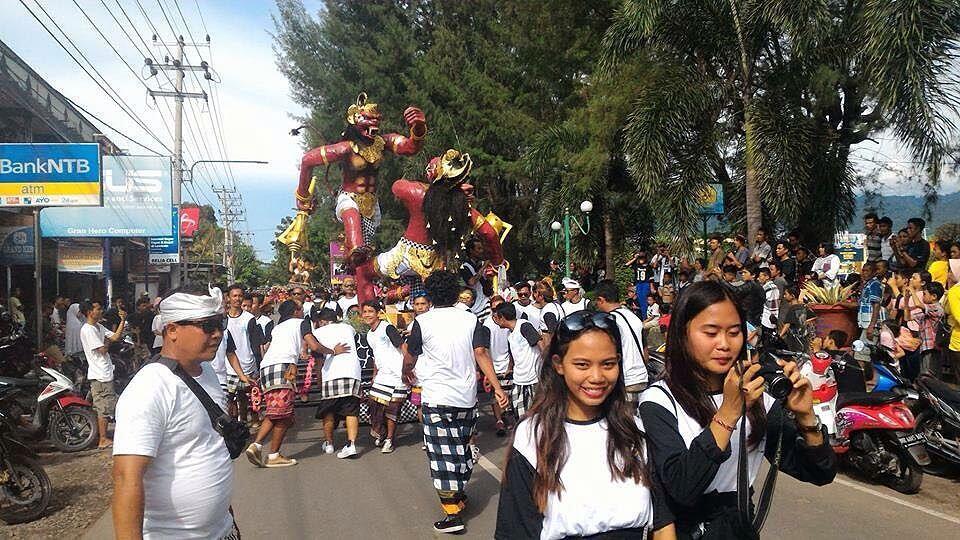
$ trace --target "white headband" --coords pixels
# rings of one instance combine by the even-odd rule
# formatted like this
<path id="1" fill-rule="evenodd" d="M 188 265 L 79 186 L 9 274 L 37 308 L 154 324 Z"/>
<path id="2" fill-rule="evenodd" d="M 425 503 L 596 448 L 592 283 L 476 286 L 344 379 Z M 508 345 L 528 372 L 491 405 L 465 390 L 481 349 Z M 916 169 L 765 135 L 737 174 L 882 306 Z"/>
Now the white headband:
<path id="1" fill-rule="evenodd" d="M 212 286 L 209 290 L 209 296 L 183 293 L 174 293 L 161 301 L 159 307 L 161 321 L 164 326 L 170 323 L 187 320 L 198 320 L 224 313 L 222 304 L 223 296 L 219 288 Z"/>

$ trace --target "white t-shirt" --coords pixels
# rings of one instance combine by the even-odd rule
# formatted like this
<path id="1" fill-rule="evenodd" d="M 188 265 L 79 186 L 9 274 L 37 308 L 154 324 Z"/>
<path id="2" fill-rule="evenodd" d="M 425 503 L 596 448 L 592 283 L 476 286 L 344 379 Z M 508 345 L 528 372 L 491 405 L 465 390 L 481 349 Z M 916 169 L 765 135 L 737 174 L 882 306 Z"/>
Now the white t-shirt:
<path id="1" fill-rule="evenodd" d="M 347 318 L 347 314 L 350 307 L 359 305 L 358 296 L 355 295 L 351 298 L 341 297 L 337 300 L 337 304 L 341 310 L 343 318 Z"/>
<path id="2" fill-rule="evenodd" d="M 559 474 L 564 488 L 561 493 L 549 492 L 540 538 L 549 540 L 593 535 L 612 530 L 639 528 L 653 525 L 654 516 L 652 496 L 649 487 L 631 480 L 612 480 L 606 458 L 608 439 L 608 431 L 605 419 L 584 423 L 564 422 L 567 439 L 567 460 Z M 532 418 L 522 420 L 516 428 L 513 446 L 533 468 L 537 468 L 537 453 Z"/>
<path id="3" fill-rule="evenodd" d="M 374 382 L 378 384 L 399 387 L 405 386 L 402 380 L 403 354 L 393 342 L 398 341 L 402 343 L 402 337 L 394 326 L 386 321 L 380 321 L 376 329 L 367 332 L 367 341 L 374 355 L 377 372 Z"/>
<path id="4" fill-rule="evenodd" d="M 83 346 L 80 339 L 80 330 L 84 322 L 80 313 L 78 303 L 74 303 L 69 306 L 66 315 L 65 338 L 65 354 L 69 355 L 81 352 L 83 351 Z"/>
<path id="5" fill-rule="evenodd" d="M 311 315 L 311 310 L 315 304 L 313 301 L 304 301 L 302 307 L 304 318 L 309 319 Z"/>
<path id="6" fill-rule="evenodd" d="M 518 320 L 514 330 L 510 332 L 508 339 L 509 348 L 514 362 L 514 368 L 513 379 L 515 384 L 522 385 L 531 385 L 538 382 L 540 368 L 542 363 L 541 359 L 542 355 L 538 344 L 540 335 L 530 322 L 522 320 Z"/>
<path id="7" fill-rule="evenodd" d="M 239 363 L 245 374 L 249 375 L 256 371 L 256 364 L 259 351 L 253 349 L 259 347 L 259 338 L 256 334 L 260 332 L 254 316 L 250 312 L 243 311 L 235 317 L 227 315 L 227 333 L 233 342 Z M 232 364 L 227 362 L 227 372 L 232 375 L 237 375 L 234 371 Z"/>
<path id="8" fill-rule="evenodd" d="M 269 341 L 270 337 L 270 333 L 272 329 L 275 325 L 274 321 L 269 317 L 265 315 L 260 315 L 256 320 L 258 325 L 260 326 L 265 340 L 265 343 Z"/>
<path id="9" fill-rule="evenodd" d="M 338 355 L 328 355 L 324 362 L 321 375 L 324 382 L 342 378 L 348 378 L 361 380 L 361 368 L 360 361 L 356 353 L 356 332 L 351 325 L 344 323 L 329 323 L 324 326 L 313 329 L 313 334 L 319 343 L 329 349 L 333 349 L 338 344 L 346 344 L 351 350 Z"/>
<path id="10" fill-rule="evenodd" d="M 488 318 L 482 325 L 490 331 L 490 346 L 489 351 L 493 364 L 496 373 L 501 374 L 507 372 L 510 366 L 510 354 L 507 339 L 510 333 L 509 329 L 503 328 L 494 323 L 492 318 Z"/>
<path id="11" fill-rule="evenodd" d="M 557 323 L 562 319 L 564 315 L 561 312 L 559 303 L 554 302 L 548 302 L 540 310 L 541 321 L 538 330 L 542 333 L 551 333 L 555 332 Z"/>
<path id="12" fill-rule="evenodd" d="M 272 331 L 272 339 L 270 347 L 264 355 L 260 365 L 261 369 L 270 366 L 280 364 L 296 364 L 299 360 L 301 348 L 303 344 L 303 337 L 312 332 L 311 323 L 307 319 L 290 318 L 276 325 Z"/>
<path id="13" fill-rule="evenodd" d="M 153 319 L 151 326 L 151 330 L 155 336 L 153 343 L 153 348 L 163 347 L 163 340 L 162 333 L 164 325 L 162 324 L 162 320 L 160 314 L 156 314 Z"/>
<path id="14" fill-rule="evenodd" d="M 233 490 L 234 468 L 223 439 L 211 426 L 210 418 L 198 399 L 182 380 L 163 364 L 151 363 L 141 368 L 122 394 L 117 405 L 113 455 L 139 455 L 153 458 L 144 472 L 144 518 L 143 531 L 145 539 L 190 538 L 221 538 L 230 532 L 233 522 L 229 509 Z M 208 364 L 203 364 L 202 374 L 195 378 L 215 402 L 225 409 L 226 400 L 217 378 Z"/>
<path id="15" fill-rule="evenodd" d="M 85 322 L 80 331 L 80 337 L 82 345 L 88 364 L 87 379 L 103 382 L 113 381 L 114 365 L 107 350 L 102 352 L 96 350 L 105 345 L 105 339 L 115 334 L 99 324 L 95 326 Z"/>
<path id="16" fill-rule="evenodd" d="M 57 327 L 62 323 L 61 317 L 58 308 L 54 307 L 49 317 L 50 322 L 52 326 Z"/>
<path id="17" fill-rule="evenodd" d="M 449 406 L 463 408 L 475 407 L 477 399 L 476 363 L 474 357 L 474 349 L 480 342 L 482 327 L 473 313 L 453 307 L 438 307 L 416 317 L 407 341 L 409 353 L 417 358 L 415 371 L 422 388 L 421 402 L 434 406 Z"/>
<path id="18" fill-rule="evenodd" d="M 221 384 L 225 385 L 227 378 L 227 348 L 228 340 L 226 335 L 224 335 L 221 341 L 216 354 L 214 358 L 211 362 L 211 367 Z"/>
<path id="19" fill-rule="evenodd" d="M 621 353 L 625 385 L 628 386 L 648 382 L 648 373 L 643 361 L 642 348 L 642 339 L 643 323 L 638 316 L 625 307 L 621 306 L 612 312 L 617 323 L 621 339 Z"/>
<path id="20" fill-rule="evenodd" d="M 533 303 L 524 306 L 518 302 L 513 302 L 517 312 L 518 319 L 524 319 L 530 321 L 533 325 L 535 329 L 540 330 L 541 326 L 541 309 L 536 307 Z"/>
<path id="21" fill-rule="evenodd" d="M 581 298 L 581 300 L 575 303 L 568 301 L 564 301 L 560 306 L 562 316 L 565 317 L 575 312 L 587 309 L 588 305 L 588 300 L 585 298 Z"/>

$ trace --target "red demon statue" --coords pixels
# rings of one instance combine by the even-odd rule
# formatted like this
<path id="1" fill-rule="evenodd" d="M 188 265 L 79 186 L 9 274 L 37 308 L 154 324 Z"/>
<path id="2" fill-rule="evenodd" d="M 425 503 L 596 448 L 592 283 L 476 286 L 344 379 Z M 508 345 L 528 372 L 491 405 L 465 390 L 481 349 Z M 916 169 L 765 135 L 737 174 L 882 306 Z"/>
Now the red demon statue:
<path id="1" fill-rule="evenodd" d="M 336 216 L 345 225 L 345 249 L 351 266 L 359 267 L 367 261 L 372 250 L 370 246 L 381 218 L 376 192 L 377 176 L 385 150 L 398 155 L 414 155 L 421 149 L 427 130 L 425 116 L 419 108 L 409 107 L 404 111 L 404 121 L 410 129 L 409 136 L 392 133 L 381 136 L 378 131 L 381 117 L 377 104 L 368 102 L 366 94 L 362 92 L 358 97 L 356 103 L 348 108 L 346 118 L 348 125 L 340 141 L 310 150 L 302 158 L 299 183 L 296 193 L 297 209 L 309 213 L 314 211 L 315 201 L 309 190 L 313 167 L 339 162 L 342 174 L 342 184 L 336 202 Z"/>

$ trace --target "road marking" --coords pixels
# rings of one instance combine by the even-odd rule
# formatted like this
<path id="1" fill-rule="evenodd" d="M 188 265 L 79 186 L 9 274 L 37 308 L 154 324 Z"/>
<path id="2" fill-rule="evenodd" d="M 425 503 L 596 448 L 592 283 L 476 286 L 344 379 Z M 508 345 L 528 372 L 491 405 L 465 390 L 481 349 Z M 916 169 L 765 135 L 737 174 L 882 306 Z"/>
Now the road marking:
<path id="1" fill-rule="evenodd" d="M 851 481 L 837 477 L 833 482 L 880 498 L 906 507 L 911 509 L 916 510 L 952 523 L 960 525 L 960 518 L 959 518 L 906 501 L 886 493 L 880 492 Z"/>
<path id="2" fill-rule="evenodd" d="M 502 472 L 500 468 L 483 455 L 480 455 L 477 460 L 477 464 L 486 471 L 492 476 L 499 482 L 502 477 Z"/>

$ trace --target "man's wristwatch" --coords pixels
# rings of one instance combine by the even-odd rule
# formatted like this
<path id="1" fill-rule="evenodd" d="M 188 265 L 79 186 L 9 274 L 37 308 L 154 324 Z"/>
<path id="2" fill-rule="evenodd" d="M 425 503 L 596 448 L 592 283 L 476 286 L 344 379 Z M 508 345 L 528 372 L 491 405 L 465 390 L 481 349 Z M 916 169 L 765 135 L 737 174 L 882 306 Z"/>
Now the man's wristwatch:
<path id="1" fill-rule="evenodd" d="M 804 433 L 820 433 L 823 426 L 819 418 L 815 416 L 817 422 L 812 426 L 808 426 L 802 425 L 799 421 L 795 423 L 798 429 L 798 430 Z"/>

